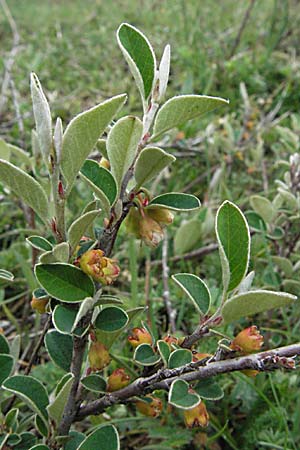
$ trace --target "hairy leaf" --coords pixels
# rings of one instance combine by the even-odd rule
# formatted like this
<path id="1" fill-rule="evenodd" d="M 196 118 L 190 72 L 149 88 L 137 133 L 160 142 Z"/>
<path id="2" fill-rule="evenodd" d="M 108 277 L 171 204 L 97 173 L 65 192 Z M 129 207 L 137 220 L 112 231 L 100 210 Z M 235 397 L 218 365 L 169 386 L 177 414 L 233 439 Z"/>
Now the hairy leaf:
<path id="1" fill-rule="evenodd" d="M 63 137 L 61 161 L 61 167 L 64 177 L 68 184 L 68 192 L 72 186 L 78 173 L 86 159 L 95 146 L 98 140 L 126 100 L 126 94 L 122 94 L 114 97 L 76 116 L 69 124 L 64 133 Z"/>
<path id="2" fill-rule="evenodd" d="M 249 316 L 272 309 L 291 305 L 298 297 L 288 293 L 268 291 L 269 290 L 258 290 L 256 291 L 251 291 L 241 294 L 239 294 L 227 300 L 222 309 L 222 316 L 225 322 L 228 323 L 235 321 L 243 317 Z"/>
<path id="3" fill-rule="evenodd" d="M 181 96 L 176 96 L 168 100 L 159 110 L 155 120 L 152 139 L 153 140 L 161 134 L 190 120 L 200 116 L 208 112 L 212 111 L 218 107 L 229 103 L 228 100 L 217 97 L 211 97 L 203 95 L 179 95 Z"/>
<path id="4" fill-rule="evenodd" d="M 136 162 L 134 174 L 135 178 L 137 184 L 136 189 L 140 187 L 150 180 L 156 176 L 166 167 L 172 163 L 177 159 L 161 149 L 157 147 L 146 147 L 140 154 Z"/>

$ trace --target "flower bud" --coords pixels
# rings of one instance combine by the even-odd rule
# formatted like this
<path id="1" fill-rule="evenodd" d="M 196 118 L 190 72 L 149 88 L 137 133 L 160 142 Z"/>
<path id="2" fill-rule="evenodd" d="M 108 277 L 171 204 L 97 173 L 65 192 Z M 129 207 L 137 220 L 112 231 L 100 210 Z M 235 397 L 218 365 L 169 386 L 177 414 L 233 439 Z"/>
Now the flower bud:
<path id="1" fill-rule="evenodd" d="M 260 372 L 254 369 L 244 369 L 246 370 L 242 370 L 241 372 L 248 377 L 252 378 L 256 377 L 259 373 Z"/>
<path id="2" fill-rule="evenodd" d="M 171 350 L 172 348 L 171 344 L 178 344 L 178 338 L 176 338 L 176 337 L 169 334 L 162 338 L 163 342 L 164 340 L 169 346 Z"/>
<path id="3" fill-rule="evenodd" d="M 136 327 L 131 330 L 131 334 L 128 336 L 128 340 L 131 345 L 135 348 L 141 344 L 142 344 L 146 343 L 151 345 L 152 343 L 152 338 L 149 332 L 145 329 L 140 327 Z"/>
<path id="4" fill-rule="evenodd" d="M 204 353 L 200 353 L 196 351 L 191 352 L 193 353 L 193 362 L 195 362 L 199 361 L 208 357 L 212 357 L 213 356 L 212 354 Z"/>
<path id="5" fill-rule="evenodd" d="M 105 257 L 103 250 L 89 250 L 82 255 L 80 259 L 80 266 L 84 273 L 85 273 L 92 277 L 95 281 L 99 282 L 104 285 L 108 285 L 113 283 L 113 282 L 118 276 L 120 272 L 120 269 L 115 260 Z"/>
<path id="6" fill-rule="evenodd" d="M 109 353 L 106 347 L 102 343 L 98 341 L 95 341 L 91 343 L 88 354 L 89 361 L 90 367 L 92 371 L 100 371 L 110 363 L 111 359 L 109 355 Z"/>
<path id="7" fill-rule="evenodd" d="M 174 215 L 168 209 L 164 208 L 158 208 L 160 207 L 154 208 L 155 207 L 151 208 L 147 208 L 147 215 L 152 219 L 159 223 L 161 226 L 168 225 L 172 223 L 174 219 Z"/>
<path id="8" fill-rule="evenodd" d="M 248 354 L 253 353 L 257 351 L 262 347 L 263 343 L 263 337 L 255 325 L 247 328 L 243 330 L 235 337 L 231 343 L 230 348 L 233 350 L 240 352 L 244 354 Z"/>
<path id="9" fill-rule="evenodd" d="M 195 407 L 184 411 L 184 417 L 185 423 L 188 428 L 198 427 L 199 426 L 203 427 L 207 427 L 209 423 L 209 415 L 207 411 L 206 407 L 203 401 L 202 401 Z"/>
<path id="10" fill-rule="evenodd" d="M 102 157 L 99 163 L 99 166 L 102 167 L 107 168 L 105 169 L 110 169 L 110 162 L 104 157 Z"/>
<path id="11" fill-rule="evenodd" d="M 117 390 L 121 389 L 128 385 L 130 381 L 130 377 L 126 372 L 124 368 L 118 368 L 113 371 L 111 375 L 109 376 L 108 381 L 107 391 L 109 392 L 113 392 Z"/>
<path id="12" fill-rule="evenodd" d="M 44 297 L 38 298 L 33 295 L 32 298 L 30 305 L 31 304 L 32 309 L 41 314 L 45 313 L 46 312 L 46 308 L 49 301 L 49 297 Z"/>
<path id="13" fill-rule="evenodd" d="M 158 222 L 154 220 L 149 216 L 148 216 L 145 212 L 144 217 L 141 218 L 140 223 L 139 233 L 141 238 L 145 244 L 146 245 L 152 248 L 155 248 L 160 243 L 164 236 L 164 233 L 162 228 Z"/>
<path id="14" fill-rule="evenodd" d="M 140 400 L 136 402 L 136 406 L 138 411 L 142 414 L 149 417 L 154 417 L 154 418 L 159 416 L 161 412 L 163 407 L 162 402 L 158 397 L 155 397 L 151 395 L 148 395 L 144 398 L 152 401 L 144 401 Z"/>

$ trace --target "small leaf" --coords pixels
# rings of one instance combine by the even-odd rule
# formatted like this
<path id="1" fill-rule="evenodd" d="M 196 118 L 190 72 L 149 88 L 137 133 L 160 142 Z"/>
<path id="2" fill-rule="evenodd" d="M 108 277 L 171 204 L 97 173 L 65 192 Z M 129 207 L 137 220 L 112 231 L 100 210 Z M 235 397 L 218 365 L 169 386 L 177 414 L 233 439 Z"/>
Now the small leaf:
<path id="1" fill-rule="evenodd" d="M 65 305 L 58 304 L 54 309 L 52 319 L 54 325 L 58 332 L 62 333 L 63 334 L 71 334 L 73 328 L 77 313 L 77 309 L 75 309 Z"/>
<path id="2" fill-rule="evenodd" d="M 70 335 L 62 334 L 55 330 L 51 330 L 46 334 L 45 339 L 45 345 L 50 357 L 55 364 L 67 372 L 69 372 L 71 364 L 73 348 L 73 340 Z"/>
<path id="3" fill-rule="evenodd" d="M 5 419 L 5 425 L 9 428 L 13 429 L 18 425 L 18 421 L 19 409 L 17 408 L 13 408 L 6 414 Z"/>
<path id="4" fill-rule="evenodd" d="M 23 171 L 7 161 L 0 160 L 0 181 L 8 186 L 12 192 L 34 210 L 43 221 L 47 224 L 48 216 L 48 200 L 45 191 L 35 179 Z"/>
<path id="5" fill-rule="evenodd" d="M 254 271 L 251 271 L 242 281 L 239 286 L 238 291 L 239 294 L 244 293 L 249 291 L 252 285 L 254 279 L 255 273 Z"/>
<path id="6" fill-rule="evenodd" d="M 4 335 L 0 333 L 0 353 L 3 354 L 9 354 L 10 352 L 10 350 L 8 342 Z"/>
<path id="7" fill-rule="evenodd" d="M 38 415 L 35 415 L 34 422 L 35 422 L 35 426 L 37 430 L 40 434 L 41 435 L 45 437 L 48 437 L 49 431 L 48 432 L 48 427 Z"/>
<path id="8" fill-rule="evenodd" d="M 69 260 L 70 252 L 70 248 L 68 243 L 66 242 L 61 242 L 53 247 L 52 253 L 56 261 L 63 263 L 67 263 Z"/>
<path id="9" fill-rule="evenodd" d="M 9 377 L 13 369 L 14 363 L 14 359 L 11 355 L 7 354 L 0 354 L 0 365 L 1 369 L 0 374 L 0 387 L 2 383 L 7 377 Z"/>
<path id="10" fill-rule="evenodd" d="M 82 433 L 75 431 L 70 431 L 69 435 L 70 437 L 66 443 L 64 447 L 64 450 L 78 450 L 79 445 L 84 441 L 85 437 L 86 436 Z"/>
<path id="11" fill-rule="evenodd" d="M 192 219 L 185 222 L 180 225 L 176 232 L 174 240 L 174 252 L 176 255 L 185 253 L 195 248 L 195 246 L 200 239 L 202 234 L 202 222 L 196 219 Z"/>
<path id="12" fill-rule="evenodd" d="M 106 382 L 104 378 L 97 374 L 92 374 L 82 379 L 81 380 L 82 385 L 88 390 L 94 392 L 106 392 L 107 383 Z"/>
<path id="13" fill-rule="evenodd" d="M 171 351 L 168 343 L 163 340 L 158 340 L 157 342 L 157 346 L 162 360 L 163 360 L 164 365 L 167 366 L 168 364 L 168 362 Z"/>
<path id="14" fill-rule="evenodd" d="M 110 206 L 114 205 L 117 195 L 117 184 L 115 179 L 111 172 L 105 168 L 100 166 L 96 161 L 86 160 L 80 172 L 83 179 L 88 182 L 91 187 L 100 200 L 102 201 L 103 194 L 108 201 Z"/>
<path id="15" fill-rule="evenodd" d="M 253 211 L 246 211 L 245 214 L 246 219 L 250 228 L 257 232 L 266 231 L 267 229 L 266 223 L 260 215 Z"/>
<path id="16" fill-rule="evenodd" d="M 34 236 L 36 235 L 28 237 L 27 236 L 26 241 L 34 248 L 44 251 L 51 251 L 52 249 L 52 244 L 46 239 L 40 236 Z"/>
<path id="17" fill-rule="evenodd" d="M 181 273 L 172 275 L 172 279 L 179 285 L 188 296 L 193 303 L 197 310 L 202 314 L 207 314 L 210 307 L 211 297 L 210 292 L 206 284 L 200 278 L 195 275 L 186 273 Z"/>
<path id="18" fill-rule="evenodd" d="M 68 240 L 71 250 L 71 255 L 75 252 L 77 246 L 84 235 L 87 228 L 89 228 L 99 214 L 100 214 L 101 210 L 91 211 L 87 212 L 83 215 L 82 215 L 73 222 L 68 231 Z"/>
<path id="19" fill-rule="evenodd" d="M 72 387 L 74 376 L 74 375 L 70 373 L 68 379 L 59 392 L 56 396 L 54 400 L 47 408 L 50 417 L 58 424 L 60 423 L 64 410 L 67 401 Z"/>
<path id="20" fill-rule="evenodd" d="M 147 38 L 137 29 L 131 25 L 124 23 L 120 25 L 120 26 L 117 32 L 118 43 L 123 53 L 143 99 L 147 99 L 152 91 L 156 67 L 156 62 L 153 50 Z"/>
<path id="21" fill-rule="evenodd" d="M 52 148 L 52 122 L 50 109 L 46 98 L 43 91 L 39 80 L 35 73 L 31 73 L 31 92 L 33 107 L 34 116 L 36 125 L 36 130 L 38 138 L 39 145 L 46 164 L 50 163 L 48 159 Z"/>
<path id="22" fill-rule="evenodd" d="M 76 314 L 76 316 L 73 324 L 72 331 L 74 331 L 77 326 L 82 318 L 87 314 L 87 312 L 94 308 L 97 302 L 97 300 L 93 298 L 88 297 L 81 303 L 78 311 Z"/>
<path id="23" fill-rule="evenodd" d="M 124 176 L 133 162 L 136 155 L 138 145 L 142 137 L 143 128 L 143 124 L 137 117 L 131 116 L 126 116 L 117 121 L 110 131 L 107 140 L 107 150 L 111 167 L 111 171 L 117 183 L 119 193 L 121 186 Z"/>
<path id="24" fill-rule="evenodd" d="M 110 349 L 113 344 L 120 335 L 124 329 L 125 327 L 129 326 L 132 321 L 140 314 L 145 311 L 145 307 L 138 307 L 136 308 L 127 310 L 126 313 L 129 319 L 129 320 L 126 326 L 114 332 L 105 332 L 96 328 L 95 328 L 97 339 L 98 340 L 103 343 L 108 350 Z"/>
<path id="25" fill-rule="evenodd" d="M 49 295 L 61 301 L 75 303 L 83 300 L 87 297 L 92 297 L 94 294 L 94 285 L 91 279 L 77 267 L 68 264 L 58 263 L 53 264 L 39 264 L 35 266 L 35 272 L 36 278 Z"/>
<path id="26" fill-rule="evenodd" d="M 81 167 L 88 156 L 95 146 L 98 140 L 126 100 L 126 94 L 122 94 L 114 97 L 76 116 L 69 124 L 65 131 L 63 138 L 61 161 L 61 168 L 68 185 L 67 189 L 70 190 Z"/>
<path id="27" fill-rule="evenodd" d="M 46 408 L 49 403 L 48 395 L 45 388 L 41 382 L 31 376 L 16 375 L 6 379 L 2 386 L 4 389 L 9 391 L 15 394 L 19 397 L 42 419 L 46 426 L 48 426 L 48 414 Z"/>
<path id="28" fill-rule="evenodd" d="M 159 83 L 159 100 L 162 100 L 164 96 L 166 91 L 169 78 L 170 66 L 170 59 L 171 55 L 170 46 L 171 45 L 167 44 L 164 49 L 164 50 L 159 67 L 158 75 Z"/>
<path id="29" fill-rule="evenodd" d="M 98 449 L 105 450 L 120 450 L 120 445 L 118 433 L 116 429 L 113 425 L 108 425 L 104 424 L 106 425 L 102 425 L 92 432 L 80 445 L 77 450 L 94 450 Z"/>
<path id="30" fill-rule="evenodd" d="M 217 212 L 216 221 L 216 233 L 219 246 L 219 250 L 222 267 L 224 292 L 230 291 L 237 287 L 246 275 L 248 268 L 250 252 L 250 235 L 248 226 L 244 216 L 238 207 L 229 201 L 225 201 L 220 207 Z"/>
<path id="31" fill-rule="evenodd" d="M 222 309 L 222 317 L 226 323 L 230 323 L 244 317 L 250 316 L 261 312 L 290 305 L 297 299 L 297 297 L 288 293 L 268 291 L 266 290 L 259 290 L 255 291 L 250 291 L 243 294 L 239 294 L 227 300 Z"/>
<path id="32" fill-rule="evenodd" d="M 95 327 L 99 330 L 106 332 L 114 332 L 124 328 L 127 324 L 129 319 L 125 311 L 120 308 L 115 306 L 110 306 L 112 307 L 107 307 L 100 311 L 96 319 L 95 323 Z"/>
<path id="33" fill-rule="evenodd" d="M 135 169 L 134 173 L 135 179 L 137 184 L 135 188 L 136 190 L 150 180 L 156 176 L 165 168 L 176 160 L 176 158 L 161 149 L 157 147 L 147 147 L 141 151 L 135 165 Z"/>
<path id="34" fill-rule="evenodd" d="M 250 203 L 255 212 L 261 216 L 265 222 L 270 223 L 271 223 L 274 217 L 276 212 L 271 202 L 266 198 L 258 195 L 255 195 L 250 197 Z"/>
<path id="35" fill-rule="evenodd" d="M 14 280 L 14 275 L 10 272 L 3 269 L 0 269 L 0 280 L 8 281 L 10 282 Z"/>
<path id="36" fill-rule="evenodd" d="M 115 296 L 106 294 L 102 294 L 99 299 L 95 305 L 96 306 L 108 304 L 123 304 L 123 300 Z"/>
<path id="37" fill-rule="evenodd" d="M 136 349 L 134 353 L 134 357 L 133 358 L 136 363 L 143 366 L 151 366 L 159 362 L 160 360 L 160 356 L 154 352 L 153 348 L 148 344 L 140 344 Z"/>
<path id="38" fill-rule="evenodd" d="M 173 193 L 168 193 L 160 195 L 152 199 L 147 208 L 155 207 L 159 207 L 166 208 L 171 210 L 180 211 L 188 211 L 195 210 L 200 208 L 201 204 L 199 199 L 193 195 L 180 193 L 176 193 L 172 192 Z"/>
<path id="39" fill-rule="evenodd" d="M 272 256 L 272 261 L 278 266 L 280 270 L 282 270 L 287 277 L 292 277 L 293 271 L 293 267 L 292 263 L 288 258 L 277 256 Z"/>
<path id="40" fill-rule="evenodd" d="M 209 400 L 213 401 L 218 400 L 224 397 L 224 392 L 222 388 L 213 380 L 208 378 L 209 379 L 206 379 L 200 380 L 194 388 L 195 392 L 203 399 Z"/>
<path id="41" fill-rule="evenodd" d="M 212 111 L 218 107 L 229 103 L 228 100 L 221 98 L 202 95 L 179 95 L 181 96 L 176 96 L 168 100 L 159 110 L 155 120 L 153 132 L 152 140 L 156 139 L 159 135 L 190 120 Z"/>
<path id="42" fill-rule="evenodd" d="M 178 408 L 186 410 L 186 409 L 190 409 L 198 405 L 201 401 L 200 397 L 197 394 L 189 392 L 189 386 L 187 382 L 183 380 L 177 379 L 172 382 L 168 396 L 168 400 L 169 404 L 173 405 Z"/>
<path id="43" fill-rule="evenodd" d="M 191 363 L 192 361 L 192 353 L 190 350 L 184 349 L 180 349 L 173 351 L 170 355 L 168 362 L 168 367 L 171 369 L 180 367 Z"/>

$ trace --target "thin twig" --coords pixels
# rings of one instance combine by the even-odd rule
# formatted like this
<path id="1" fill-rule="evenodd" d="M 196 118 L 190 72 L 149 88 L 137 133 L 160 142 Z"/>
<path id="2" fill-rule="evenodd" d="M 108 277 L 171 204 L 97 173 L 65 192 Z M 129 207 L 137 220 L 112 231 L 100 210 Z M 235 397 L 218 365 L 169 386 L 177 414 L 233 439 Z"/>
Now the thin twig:
<path id="1" fill-rule="evenodd" d="M 134 400 L 134 397 L 146 394 L 159 389 L 168 390 L 172 382 L 179 377 L 183 380 L 190 382 L 202 379 L 210 378 L 220 374 L 249 369 L 261 371 L 272 370 L 282 368 L 293 368 L 294 362 L 291 358 L 300 355 L 300 343 L 291 345 L 268 351 L 246 356 L 218 361 L 208 362 L 205 366 L 201 366 L 201 361 L 177 368 L 173 369 L 162 369 L 149 377 L 139 378 L 130 385 L 120 390 L 110 394 L 106 394 L 101 398 L 81 407 L 75 419 L 78 421 L 89 415 L 96 415 L 102 413 L 106 408 L 116 404 L 127 402 L 130 399 Z"/>
<path id="2" fill-rule="evenodd" d="M 169 281 L 169 269 L 167 260 L 168 256 L 168 238 L 166 230 L 165 233 L 162 248 L 162 267 L 163 289 L 163 298 L 165 305 L 170 326 L 171 333 L 176 333 L 176 325 L 175 321 L 176 315 L 176 310 L 172 306 L 170 298 Z"/>
<path id="3" fill-rule="evenodd" d="M 250 16 L 256 0 L 250 0 L 250 2 L 242 21 L 237 35 L 230 52 L 229 54 L 229 58 L 232 58 L 236 52 L 237 49 L 240 43 L 242 36 L 243 33 L 250 18 Z"/>

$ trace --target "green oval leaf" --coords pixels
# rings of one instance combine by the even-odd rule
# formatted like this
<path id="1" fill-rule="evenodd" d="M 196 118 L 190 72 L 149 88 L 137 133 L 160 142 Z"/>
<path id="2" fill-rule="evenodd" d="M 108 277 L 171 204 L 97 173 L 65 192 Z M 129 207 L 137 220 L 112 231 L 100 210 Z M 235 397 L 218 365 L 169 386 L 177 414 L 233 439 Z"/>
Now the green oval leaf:
<path id="1" fill-rule="evenodd" d="M 78 310 L 65 305 L 62 305 L 58 304 L 54 309 L 52 319 L 54 325 L 58 332 L 65 334 L 71 334 L 77 314 Z"/>
<path id="2" fill-rule="evenodd" d="M 260 215 L 266 223 L 271 223 L 274 217 L 276 212 L 274 207 L 270 201 L 265 197 L 259 196 L 260 195 L 255 195 L 250 197 L 250 204 L 256 213 Z"/>
<path id="3" fill-rule="evenodd" d="M 167 193 L 158 196 L 152 199 L 147 208 L 155 207 L 159 207 L 166 208 L 171 210 L 180 211 L 189 211 L 198 209 L 201 205 L 200 200 L 196 197 L 190 194 L 176 193 Z"/>
<path id="4" fill-rule="evenodd" d="M 26 240 L 31 246 L 39 250 L 46 251 L 51 251 L 52 249 L 53 248 L 51 243 L 46 239 L 40 236 L 34 236 L 36 235 L 28 237 L 27 236 Z"/>
<path id="5" fill-rule="evenodd" d="M 0 354 L 0 369 L 1 367 L 0 374 L 0 387 L 2 383 L 9 375 L 10 375 L 13 369 L 14 363 L 14 359 L 11 355 L 7 354 Z"/>
<path id="6" fill-rule="evenodd" d="M 134 357 L 133 358 L 136 363 L 143 366 L 151 366 L 155 364 L 160 361 L 160 356 L 154 352 L 153 348 L 148 344 L 140 344 L 136 349 L 134 353 Z"/>
<path id="7" fill-rule="evenodd" d="M 69 192 L 81 167 L 88 156 L 95 146 L 98 140 L 119 110 L 125 102 L 127 97 L 125 93 L 114 97 L 76 116 L 69 124 L 65 131 L 63 137 L 61 161 L 61 167 L 64 177 L 68 184 L 68 190 Z"/>
<path id="8" fill-rule="evenodd" d="M 120 445 L 118 433 L 116 429 L 113 425 L 101 425 L 86 438 L 80 445 L 77 450 L 94 450 L 98 449 L 105 450 L 120 450 Z"/>
<path id="9" fill-rule="evenodd" d="M 96 319 L 95 323 L 95 327 L 99 330 L 106 332 L 114 332 L 124 328 L 127 324 L 129 319 L 128 316 L 124 310 L 120 308 L 115 306 L 110 306 L 112 307 L 107 307 L 100 311 Z"/>
<path id="10" fill-rule="evenodd" d="M 200 397 L 195 393 L 189 392 L 189 386 L 187 382 L 183 380 L 178 379 L 173 381 L 171 385 L 168 397 L 168 402 L 178 408 L 183 409 L 190 409 L 198 405 L 201 401 Z"/>
<path id="11" fill-rule="evenodd" d="M 152 140 L 156 139 L 159 135 L 190 120 L 212 111 L 218 107 L 229 103 L 229 101 L 222 98 L 202 95 L 179 95 L 181 96 L 176 96 L 168 100 L 159 110 L 155 120 L 153 132 Z"/>
<path id="12" fill-rule="evenodd" d="M 126 173 L 133 162 L 136 155 L 138 145 L 142 137 L 143 129 L 143 124 L 136 116 L 126 116 L 117 121 L 110 131 L 107 140 L 107 151 L 111 167 L 111 171 L 117 183 L 118 191 L 119 192 L 121 187 L 122 181 Z"/>
<path id="13" fill-rule="evenodd" d="M 172 279 L 179 285 L 188 296 L 193 303 L 196 308 L 201 314 L 205 314 L 209 311 L 211 299 L 210 291 L 204 281 L 195 275 L 186 273 L 180 273 L 178 274 L 172 275 Z"/>
<path id="14" fill-rule="evenodd" d="M 268 291 L 266 290 L 258 290 L 256 291 L 251 291 L 241 294 L 239 294 L 229 299 L 224 305 L 221 313 L 223 318 L 226 323 L 229 323 L 244 317 L 250 316 L 261 312 L 290 305 L 297 299 L 297 297 L 288 293 Z"/>
<path id="15" fill-rule="evenodd" d="M 34 210 L 43 221 L 47 224 L 48 220 L 48 200 L 45 192 L 42 187 L 34 178 L 12 164 L 6 161 L 0 159 L 0 181 L 9 187 L 12 192 Z"/>
<path id="16" fill-rule="evenodd" d="M 134 174 L 136 182 L 136 190 L 150 180 L 156 176 L 165 168 L 177 159 L 163 150 L 157 147 L 147 147 L 141 151 L 137 160 L 135 166 Z"/>
<path id="17" fill-rule="evenodd" d="M 94 285 L 91 279 L 83 272 L 78 268 L 72 265 L 61 263 L 56 263 L 52 264 L 39 264 L 35 266 L 35 274 L 38 281 L 48 294 L 53 297 L 64 302 L 69 302 L 74 303 L 82 301 L 87 297 L 92 297 L 94 294 Z"/>
<path id="18" fill-rule="evenodd" d="M 49 403 L 47 392 L 44 386 L 37 380 L 31 376 L 16 375 L 6 379 L 2 386 L 6 390 L 10 391 L 22 399 L 32 410 L 38 414 L 48 428 L 48 414 L 46 408 Z"/>
<path id="19" fill-rule="evenodd" d="M 200 380 L 194 388 L 195 392 L 203 399 L 214 401 L 223 398 L 224 394 L 224 392 L 222 388 L 213 380 L 208 378 L 209 379 L 206 379 Z"/>
<path id="20" fill-rule="evenodd" d="M 106 392 L 107 384 L 104 378 L 97 374 L 92 374 L 82 379 L 81 380 L 82 385 L 88 390 L 94 392 Z"/>
<path id="21" fill-rule="evenodd" d="M 248 223 L 249 227 L 255 231 L 261 232 L 262 231 L 266 231 L 267 229 L 266 223 L 260 215 L 253 211 L 247 211 L 246 213 L 245 211 L 245 216 Z"/>
<path id="22" fill-rule="evenodd" d="M 229 201 L 225 201 L 220 207 L 217 212 L 216 221 L 216 233 L 219 246 L 219 250 L 222 267 L 224 292 L 230 291 L 237 287 L 246 275 L 248 268 L 250 253 L 250 235 L 248 226 L 244 216 L 238 207 Z"/>
<path id="23" fill-rule="evenodd" d="M 169 365 L 168 364 L 169 357 L 171 352 L 169 344 L 163 340 L 158 340 L 157 343 L 158 350 L 165 366 Z"/>
<path id="24" fill-rule="evenodd" d="M 168 366 L 170 369 L 177 368 L 183 366 L 192 362 L 192 353 L 190 350 L 184 349 L 180 349 L 173 351 L 170 355 L 168 362 Z"/>
<path id="25" fill-rule="evenodd" d="M 100 214 L 101 210 L 95 210 L 93 211 L 89 211 L 82 215 L 73 222 L 68 231 L 68 240 L 71 250 L 72 256 L 75 251 L 77 246 L 84 235 L 86 230 L 91 226 L 98 215 Z"/>
<path id="26" fill-rule="evenodd" d="M 46 334 L 45 339 L 45 345 L 50 357 L 55 364 L 67 372 L 69 372 L 71 364 L 73 349 L 73 340 L 70 335 L 62 334 L 55 330 L 51 330 Z"/>
<path id="27" fill-rule="evenodd" d="M 108 200 L 111 206 L 113 205 L 116 199 L 117 195 L 117 186 L 116 181 L 110 171 L 105 168 L 100 166 L 96 161 L 90 160 L 86 160 L 80 172 L 84 180 L 88 181 L 95 193 L 99 196 L 100 201 L 103 193 Z"/>
<path id="28" fill-rule="evenodd" d="M 62 418 L 65 406 L 67 402 L 73 383 L 74 375 L 70 373 L 69 372 L 67 381 L 64 384 L 57 394 L 55 398 L 47 408 L 49 415 L 56 423 L 57 424 L 59 424 Z"/>
<path id="29" fill-rule="evenodd" d="M 79 445 L 84 441 L 85 437 L 86 436 L 82 433 L 75 431 L 71 431 L 69 434 L 70 438 L 66 443 L 64 447 L 64 450 L 78 450 Z"/>
<path id="30" fill-rule="evenodd" d="M 147 99 L 152 90 L 156 67 L 156 62 L 153 50 L 147 38 L 137 29 L 131 25 L 124 23 L 120 25 L 120 26 L 117 32 L 117 36 L 118 42 L 141 94 L 142 98 Z"/>
<path id="31" fill-rule="evenodd" d="M 3 354 L 9 354 L 10 352 L 10 350 L 9 345 L 7 340 L 3 334 L 0 334 L 0 353 Z"/>

